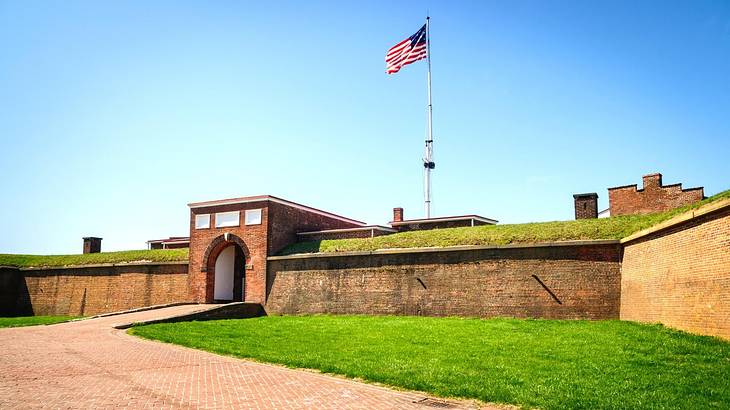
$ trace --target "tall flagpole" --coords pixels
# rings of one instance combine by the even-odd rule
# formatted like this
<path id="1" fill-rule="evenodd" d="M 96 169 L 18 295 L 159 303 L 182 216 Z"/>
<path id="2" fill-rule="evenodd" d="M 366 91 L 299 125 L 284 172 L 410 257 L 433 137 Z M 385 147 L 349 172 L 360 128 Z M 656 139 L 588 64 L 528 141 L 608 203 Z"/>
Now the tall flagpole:
<path id="1" fill-rule="evenodd" d="M 428 72 L 427 78 L 428 86 L 427 126 L 428 130 L 428 136 L 425 142 L 424 175 L 424 191 L 425 217 L 430 219 L 431 209 L 431 172 L 435 167 L 433 160 L 433 145 L 432 122 L 432 104 L 431 81 L 431 61 L 429 24 L 430 26 L 430 16 L 426 17 L 426 36 L 427 50 Z"/>

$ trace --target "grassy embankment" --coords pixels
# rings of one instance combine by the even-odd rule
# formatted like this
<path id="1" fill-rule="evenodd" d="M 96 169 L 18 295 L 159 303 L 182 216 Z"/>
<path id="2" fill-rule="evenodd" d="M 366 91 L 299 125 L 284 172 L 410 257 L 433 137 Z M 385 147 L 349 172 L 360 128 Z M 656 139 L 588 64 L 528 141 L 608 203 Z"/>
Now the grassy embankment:
<path id="1" fill-rule="evenodd" d="M 620 239 L 665 221 L 684 212 L 721 199 L 730 198 L 730 189 L 697 203 L 665 212 L 643 215 L 631 215 L 606 218 L 535 223 L 494 225 L 406 232 L 372 238 L 327 240 L 296 243 L 284 249 L 280 254 L 284 255 L 300 253 L 362 251 L 397 248 L 442 247 L 465 245 L 503 245 L 517 243 L 532 243 L 575 240 Z"/>
<path id="2" fill-rule="evenodd" d="M 78 317 L 66 316 L 32 316 L 30 317 L 0 317 L 0 328 L 29 326 L 53 324 L 67 321 Z"/>
<path id="3" fill-rule="evenodd" d="M 501 245 L 513 243 L 529 243 L 574 240 L 605 239 L 619 239 L 662 222 L 681 213 L 720 199 L 730 198 L 730 189 L 698 203 L 666 212 L 647 215 L 634 215 L 597 219 L 535 223 L 512 224 L 406 232 L 374 238 L 329 240 L 296 243 L 283 250 L 281 254 L 324 252 L 361 251 L 395 248 L 438 247 L 465 245 Z M 55 267 L 106 263 L 153 262 L 184 261 L 188 259 L 188 249 L 172 249 L 168 250 L 138 250 L 89 254 L 61 255 L 34 255 L 0 254 L 0 266 L 33 267 Z"/>
<path id="4" fill-rule="evenodd" d="M 273 316 L 253 319 L 159 324 L 131 328 L 130 332 L 136 335 L 217 353 L 300 368 L 309 368 L 447 397 L 458 397 L 547 409 L 582 408 L 730 408 L 730 343 L 709 337 L 691 335 L 659 326 L 617 321 L 478 319 L 377 316 L 319 316 Z"/>
<path id="5" fill-rule="evenodd" d="M 159 250 L 139 250 L 112 252 L 107 252 L 88 254 L 62 255 L 32 255 L 10 254 L 0 254 L 0 266 L 31 267 L 55 267 L 110 263 L 153 262 L 188 261 L 188 248 L 181 249 Z"/>

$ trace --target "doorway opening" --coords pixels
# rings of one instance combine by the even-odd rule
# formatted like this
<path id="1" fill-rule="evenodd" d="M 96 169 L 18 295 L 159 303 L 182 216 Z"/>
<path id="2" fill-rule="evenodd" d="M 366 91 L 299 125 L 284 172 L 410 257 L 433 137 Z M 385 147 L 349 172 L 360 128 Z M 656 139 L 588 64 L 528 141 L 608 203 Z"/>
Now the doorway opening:
<path id="1" fill-rule="evenodd" d="M 232 243 L 223 249 L 216 258 L 214 268 L 214 285 L 213 298 L 215 302 L 238 302 L 243 301 L 244 290 L 245 264 L 245 256 L 243 251 L 239 245 Z"/>

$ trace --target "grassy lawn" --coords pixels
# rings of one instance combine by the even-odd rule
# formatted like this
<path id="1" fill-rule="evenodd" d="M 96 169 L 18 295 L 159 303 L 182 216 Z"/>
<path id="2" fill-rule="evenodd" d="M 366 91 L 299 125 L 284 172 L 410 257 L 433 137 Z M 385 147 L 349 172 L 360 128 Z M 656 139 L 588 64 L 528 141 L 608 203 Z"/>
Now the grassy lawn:
<path id="1" fill-rule="evenodd" d="M 44 325 L 57 323 L 66 321 L 77 318 L 70 316 L 31 316 L 27 317 L 0 317 L 0 328 Z"/>
<path id="2" fill-rule="evenodd" d="M 617 321 L 571 321 L 549 320 L 435 318 L 384 316 L 318 316 L 275 316 L 250 319 L 146 325 L 129 329 L 135 335 L 219 353 L 302 368 L 310 368 L 448 397 L 460 397 L 549 409 L 578 408 L 730 408 L 730 344 L 715 338 L 691 335 L 659 326 Z"/>
<path id="3" fill-rule="evenodd" d="M 697 203 L 665 212 L 646 215 L 630 215 L 607 218 L 537 223 L 494 225 L 406 232 L 372 238 L 327 240 L 295 243 L 279 253 L 283 255 L 301 253 L 359 251 L 369 251 L 393 248 L 442 247 L 464 245 L 502 245 L 514 243 L 529 243 L 574 240 L 605 239 L 620 239 L 669 219 L 684 212 L 721 199 L 730 198 L 730 189 Z"/>
<path id="4" fill-rule="evenodd" d="M 188 261 L 188 248 L 180 249 L 158 250 L 139 250 L 85 254 L 63 255 L 32 255 L 10 254 L 0 254 L 0 266 L 31 267 L 54 267 L 108 263 L 140 262 L 145 261 L 153 262 Z"/>

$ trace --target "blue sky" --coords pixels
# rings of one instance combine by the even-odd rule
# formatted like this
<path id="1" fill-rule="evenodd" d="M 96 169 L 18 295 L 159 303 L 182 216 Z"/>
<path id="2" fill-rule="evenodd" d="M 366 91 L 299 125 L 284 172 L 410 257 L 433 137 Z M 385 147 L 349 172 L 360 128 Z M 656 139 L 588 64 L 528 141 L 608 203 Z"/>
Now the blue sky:
<path id="1" fill-rule="evenodd" d="M 372 2 L 14 1 L 0 0 L 0 171 L 2 187 L 0 253 L 79 253 L 82 236 L 103 236 L 103 250 L 142 249 L 147 239 L 188 234 L 188 202 L 270 193 L 372 223 L 387 223 L 393 206 L 403 206 L 407 217 L 422 217 L 422 147 L 425 134 L 426 64 L 419 61 L 392 77 L 384 74 L 384 51 L 422 26 L 427 7 L 431 14 L 435 155 L 433 215 L 477 213 L 504 223 L 572 219 L 572 193 L 599 192 L 601 209 L 607 206 L 607 187 L 641 182 L 642 174 L 662 171 L 665 182 L 704 187 L 707 196 L 730 188 L 730 80 L 730 1 L 557 2 L 527 1 L 430 2 Z"/>

